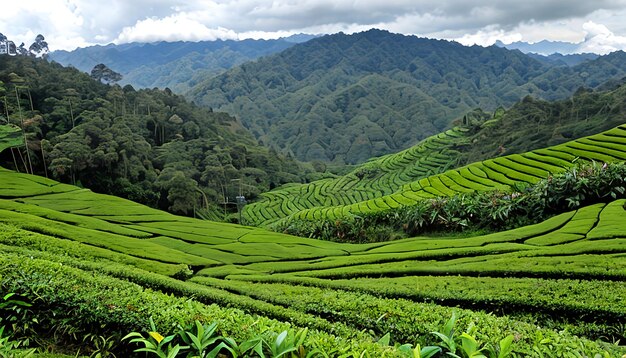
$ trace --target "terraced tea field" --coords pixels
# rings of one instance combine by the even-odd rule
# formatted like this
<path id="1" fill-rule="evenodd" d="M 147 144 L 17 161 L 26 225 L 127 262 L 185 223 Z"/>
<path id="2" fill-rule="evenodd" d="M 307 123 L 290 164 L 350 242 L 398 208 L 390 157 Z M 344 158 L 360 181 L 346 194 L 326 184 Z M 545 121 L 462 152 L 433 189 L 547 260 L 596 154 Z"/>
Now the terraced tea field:
<path id="1" fill-rule="evenodd" d="M 457 127 L 426 139 L 417 145 L 398 153 L 388 155 L 369 161 L 347 175 L 334 179 L 324 179 L 308 184 L 291 184 L 283 188 L 262 194 L 264 199 L 257 204 L 248 205 L 244 210 L 246 222 L 255 225 L 264 225 L 286 216 L 314 207 L 342 206 L 373 199 L 386 195 L 392 194 L 403 186 L 416 180 L 440 173 L 450 168 L 458 153 L 453 147 L 464 144 L 468 139 L 466 128 Z"/>
<path id="2" fill-rule="evenodd" d="M 507 335 L 514 335 L 514 351 L 517 356 L 623 356 L 626 348 L 612 343 L 625 340 L 626 310 L 626 252 L 625 199 L 589 206 L 551 218 L 545 222 L 505 232 L 467 238 L 423 237 L 371 244 L 342 244 L 289 236 L 260 229 L 179 217 L 124 200 L 42 178 L 0 169 L 0 273 L 2 289 L 27 295 L 35 291 L 42 321 L 51 312 L 63 316 L 78 331 L 97 325 L 129 331 L 142 329 L 151 315 L 162 331 L 169 330 L 176 321 L 199 319 L 219 322 L 223 333 L 238 338 L 270 328 L 309 327 L 308 344 L 330 352 L 330 356 L 360 356 L 364 350 L 372 357 L 402 356 L 396 349 L 375 342 L 388 332 L 392 343 L 432 344 L 438 341 L 433 335 L 455 311 L 458 316 L 458 329 L 463 332 L 471 322 L 478 327 L 480 341 L 494 344 Z M 604 134 L 607 138 L 619 138 L 623 128 Z"/>
<path id="3" fill-rule="evenodd" d="M 352 194 L 348 197 L 336 193 L 343 191 L 351 193 L 351 186 L 341 184 L 353 175 L 333 181 L 327 180 L 299 186 L 275 190 L 264 194 L 264 199 L 256 203 L 246 206 L 244 213 L 246 220 L 257 225 L 266 226 L 287 221 L 293 218 L 305 220 L 336 219 L 412 205 L 418 201 L 434 197 L 449 196 L 461 193 L 499 189 L 508 191 L 512 186 L 522 183 L 534 183 L 551 175 L 564 171 L 578 161 L 614 162 L 626 160 L 626 126 L 622 125 L 606 132 L 572 141 L 559 145 L 526 153 L 509 155 L 474 163 L 463 167 L 444 171 L 438 174 L 418 173 L 400 171 L 405 174 L 395 176 L 393 167 L 383 164 L 392 160 L 394 155 L 385 157 L 371 164 L 389 171 L 385 176 L 374 177 L 358 185 L 360 195 Z M 410 168 L 414 164 L 421 167 L 423 162 L 436 162 L 441 158 L 433 154 L 437 149 L 433 146 L 431 151 L 425 151 L 423 156 L 404 156 L 408 162 L 402 162 Z M 427 142 L 406 151 L 411 153 L 427 146 Z M 441 165 L 427 167 L 434 170 L 446 168 L 442 160 Z M 332 183 L 337 183 L 333 190 L 324 189 Z M 393 192 L 379 190 L 382 187 L 390 187 Z M 357 187 L 357 181 L 351 180 L 352 186 Z M 333 194 L 336 199 L 326 199 Z M 455 142 L 449 139 L 448 143 Z"/>

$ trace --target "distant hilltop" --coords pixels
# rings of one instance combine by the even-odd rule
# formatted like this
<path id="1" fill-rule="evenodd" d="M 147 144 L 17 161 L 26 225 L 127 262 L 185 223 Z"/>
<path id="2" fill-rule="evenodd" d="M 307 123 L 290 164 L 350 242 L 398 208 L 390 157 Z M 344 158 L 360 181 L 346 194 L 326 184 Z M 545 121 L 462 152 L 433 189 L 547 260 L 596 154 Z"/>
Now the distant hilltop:
<path id="1" fill-rule="evenodd" d="M 40 34 L 36 37 L 35 41 L 28 48 L 25 48 L 25 44 L 21 43 L 19 47 L 15 45 L 15 43 L 7 38 L 4 34 L 0 33 L 0 55 L 18 56 L 17 55 L 36 57 L 39 58 L 46 58 L 49 52 L 48 44 L 45 40 L 44 36 Z"/>

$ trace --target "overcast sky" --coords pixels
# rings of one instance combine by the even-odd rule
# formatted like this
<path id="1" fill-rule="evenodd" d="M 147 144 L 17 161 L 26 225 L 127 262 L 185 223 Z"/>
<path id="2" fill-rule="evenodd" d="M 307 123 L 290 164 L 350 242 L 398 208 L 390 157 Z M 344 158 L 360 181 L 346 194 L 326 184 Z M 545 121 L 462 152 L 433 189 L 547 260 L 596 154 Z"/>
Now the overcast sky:
<path id="1" fill-rule="evenodd" d="M 342 31 L 348 33 L 366 30 L 374 27 L 400 33 L 436 38 L 453 39 L 465 44 L 492 45 L 497 39 L 509 44 L 514 41 L 537 42 L 543 39 L 579 43 L 581 51 L 605 53 L 619 49 L 626 50 L 626 0 L 588 0 L 584 1 L 530 0 L 503 1 L 493 0 L 321 0 L 151 0 L 5 0 L 0 7 L 0 31 L 18 44 L 23 41 L 28 46 L 39 32 L 45 36 L 52 49 L 70 49 L 96 44 L 186 40 L 190 41 L 224 39 L 265 38 L 276 38 L 297 33 L 325 34 Z"/>

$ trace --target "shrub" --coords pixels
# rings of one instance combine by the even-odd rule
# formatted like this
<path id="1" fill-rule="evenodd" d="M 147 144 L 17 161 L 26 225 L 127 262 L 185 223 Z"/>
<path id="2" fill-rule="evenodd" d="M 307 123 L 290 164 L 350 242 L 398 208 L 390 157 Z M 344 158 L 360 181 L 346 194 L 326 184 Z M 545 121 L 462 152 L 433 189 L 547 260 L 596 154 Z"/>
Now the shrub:
<path id="1" fill-rule="evenodd" d="M 516 184 L 508 191 L 495 190 L 489 191 L 478 191 L 451 196 L 420 200 L 414 205 L 368 213 L 343 219 L 333 219 L 309 220 L 293 219 L 276 226 L 275 230 L 298 236 L 314 237 L 325 240 L 344 242 L 362 242 L 385 241 L 398 238 L 436 232 L 474 231 L 486 229 L 497 231 L 519 227 L 545 220 L 553 215 L 599 202 L 607 202 L 620 198 L 626 198 L 626 164 L 618 162 L 614 163 L 600 163 L 592 162 L 578 164 L 567 171 L 541 180 L 534 184 Z"/>

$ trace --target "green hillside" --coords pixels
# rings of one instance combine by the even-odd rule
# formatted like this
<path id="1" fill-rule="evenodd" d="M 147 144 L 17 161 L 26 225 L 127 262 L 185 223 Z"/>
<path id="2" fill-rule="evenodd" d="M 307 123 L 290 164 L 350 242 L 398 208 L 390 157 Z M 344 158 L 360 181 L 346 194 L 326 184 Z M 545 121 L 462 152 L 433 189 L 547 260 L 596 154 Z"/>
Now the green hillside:
<path id="1" fill-rule="evenodd" d="M 450 162 L 442 149 L 456 144 L 463 135 L 449 136 L 459 131 L 450 131 L 443 135 L 433 137 L 407 151 L 373 161 L 340 179 L 319 181 L 307 184 L 282 188 L 263 194 L 263 200 L 246 206 L 243 213 L 247 222 L 257 225 L 269 225 L 296 219 L 312 221 L 319 220 L 334 220 L 411 206 L 428 199 L 481 191 L 501 190 L 508 191 L 521 184 L 534 184 L 541 180 L 570 168 L 575 161 L 618 162 L 626 160 L 626 124 L 611 130 L 555 146 L 519 154 L 513 154 L 476 162 L 462 167 L 443 171 Z M 400 171 L 387 163 L 406 159 L 406 163 Z M 373 173 L 372 177 L 361 182 L 356 175 L 361 172 Z M 422 171 L 413 171 L 407 176 L 406 168 L 420 167 Z M 440 160 L 438 169 L 434 164 L 423 165 L 423 163 L 436 163 Z M 409 153 L 419 153 L 410 157 Z"/>
<path id="2" fill-rule="evenodd" d="M 527 95 L 550 100 L 568 98 L 580 87 L 594 88 L 611 79 L 625 77 L 624 52 L 617 52 L 573 67 L 548 65 L 516 51 L 495 47 L 466 47 L 457 43 L 399 35 L 376 30 L 351 35 L 337 34 L 314 39 L 281 52 L 234 68 L 223 74 L 199 83 L 186 95 L 197 103 L 236 115 L 252 133 L 264 143 L 302 160 L 320 160 L 341 163 L 360 163 L 370 158 L 402 150 L 428 137 L 448 129 L 451 122 L 477 106 L 491 112 L 500 106 L 509 106 Z"/>
<path id="3" fill-rule="evenodd" d="M 419 144 L 399 153 L 387 155 L 370 161 L 358 167 L 349 174 L 335 178 L 323 179 L 307 184 L 290 184 L 275 190 L 261 194 L 261 201 L 246 206 L 244 210 L 244 216 L 247 223 L 255 225 L 267 225 L 286 216 L 305 210 L 317 207 L 343 206 L 374 199 L 382 196 L 389 195 L 401 189 L 403 185 L 413 182 L 418 178 L 426 177 L 440 173 L 452 167 L 457 160 L 460 153 L 453 148 L 467 144 L 470 137 L 467 129 L 458 127 L 427 139 Z"/>
<path id="4" fill-rule="evenodd" d="M 361 357 L 364 351 L 375 357 L 401 357 L 397 344 L 436 344 L 439 340 L 429 332 L 438 330 L 455 311 L 458 329 L 463 332 L 471 323 L 477 327 L 480 342 L 495 345 L 508 334 L 514 337 L 513 350 L 519 356 L 568 356 L 569 352 L 587 355 L 622 356 L 626 348 L 596 340 L 612 341 L 624 338 L 625 310 L 619 302 L 624 295 L 626 239 L 621 218 L 625 216 L 624 200 L 588 206 L 524 228 L 489 235 L 460 239 L 422 237 L 375 244 L 343 244 L 293 237 L 259 229 L 179 217 L 124 200 L 42 178 L 2 169 L 0 173 L 0 288 L 35 304 L 23 313 L 29 327 L 17 325 L 16 336 L 36 335 L 57 347 L 73 347 L 86 333 L 99 334 L 115 341 L 129 332 L 147 330 L 151 316 L 159 333 L 169 334 L 176 322 L 188 323 L 196 319 L 219 322 L 219 333 L 242 341 L 258 334 L 272 340 L 271 332 L 309 327 L 303 350 L 316 348 L 330 356 Z M 375 342 L 386 333 L 391 333 L 391 347 Z M 132 344 L 118 344 L 118 355 L 127 356 Z M 91 348 L 83 340 L 81 352 L 89 353 Z"/>
<path id="5" fill-rule="evenodd" d="M 251 201 L 260 193 L 288 182 L 299 182 L 313 172 L 311 168 L 260 146 L 240 122 L 227 114 L 200 108 L 167 90 L 135 90 L 132 86 L 104 85 L 75 69 L 22 56 L 0 56 L 0 91 L 6 94 L 6 100 L 0 103 L 0 123 L 8 122 L 23 128 L 28 145 L 12 152 L 0 152 L 0 165 L 22 172 L 32 173 L 89 188 L 95 191 L 124 197 L 155 207 L 186 215 L 202 215 L 222 220 L 235 210 L 234 197 L 243 194 Z"/>

